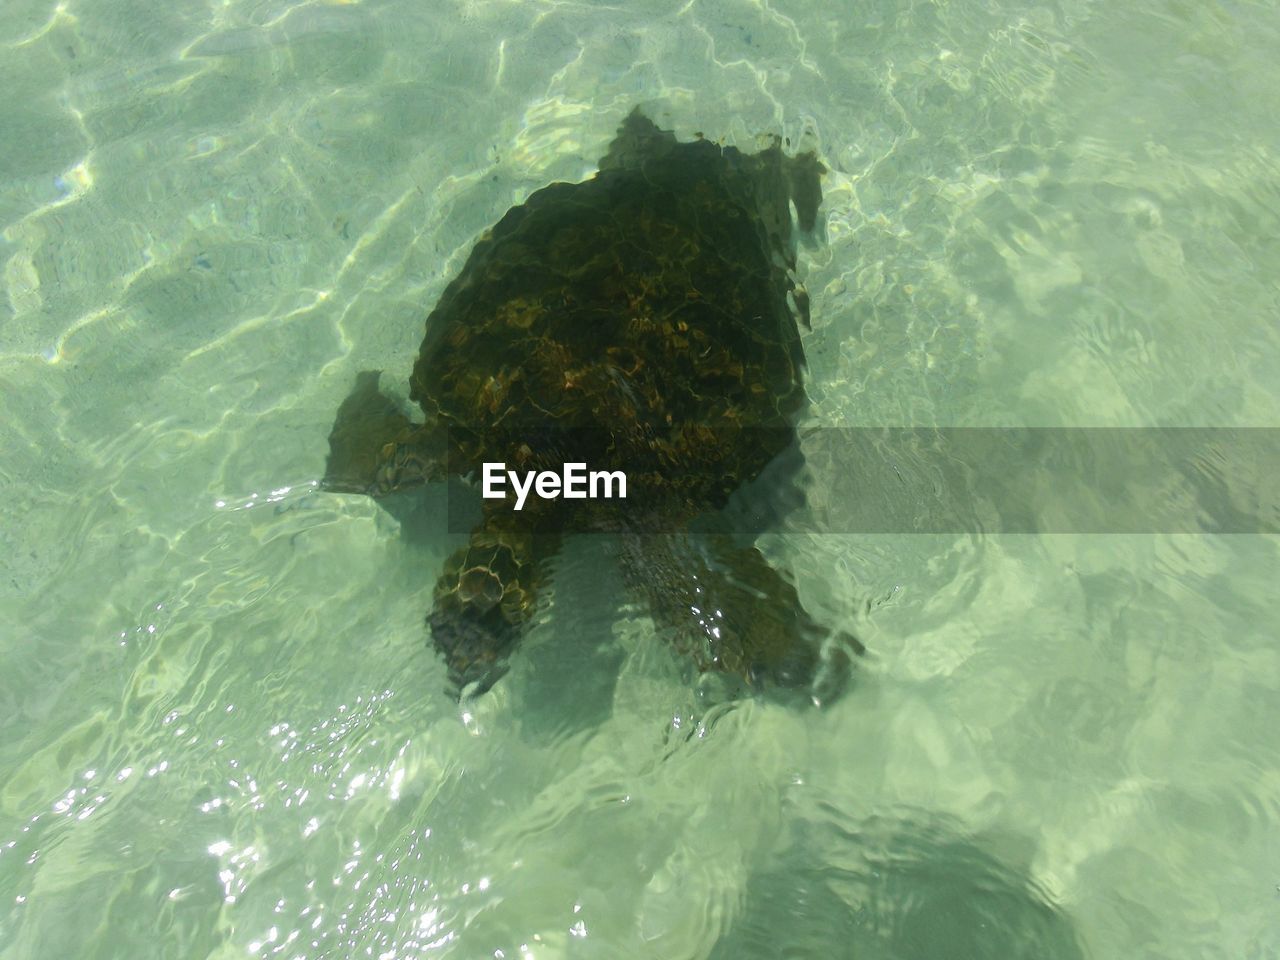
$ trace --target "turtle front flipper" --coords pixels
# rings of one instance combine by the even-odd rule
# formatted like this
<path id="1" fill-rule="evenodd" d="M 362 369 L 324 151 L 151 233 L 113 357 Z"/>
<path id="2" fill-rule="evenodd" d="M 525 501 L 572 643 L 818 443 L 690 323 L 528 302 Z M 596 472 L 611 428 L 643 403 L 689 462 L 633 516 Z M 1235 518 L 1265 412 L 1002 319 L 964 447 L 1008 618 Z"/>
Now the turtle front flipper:
<path id="1" fill-rule="evenodd" d="M 533 533 L 513 521 L 508 507 L 487 508 L 481 524 L 472 532 L 469 543 L 449 558 L 434 590 L 434 606 L 427 620 L 434 644 L 447 663 L 449 681 L 455 695 L 484 693 L 507 671 L 507 658 L 516 646 L 533 611 L 539 587 L 547 575 L 547 561 L 559 550 L 560 540 L 556 534 Z"/>
<path id="2" fill-rule="evenodd" d="M 401 411 L 397 404 L 379 390 L 380 371 L 364 371 L 359 374 L 353 391 L 340 405 L 329 439 L 330 452 L 322 487 L 336 492 L 362 493 L 378 497 L 443 476 L 444 448 L 437 431 L 430 425 L 414 425 Z"/>
<path id="3" fill-rule="evenodd" d="M 714 670 L 739 677 L 754 689 L 798 691 L 820 705 L 840 695 L 850 675 L 851 657 L 866 650 L 853 636 L 824 629 L 803 609 L 795 589 L 754 546 L 743 547 L 724 535 L 628 535 L 622 554 L 629 581 L 646 595 L 652 616 L 681 652 L 691 655 L 701 671 Z"/>

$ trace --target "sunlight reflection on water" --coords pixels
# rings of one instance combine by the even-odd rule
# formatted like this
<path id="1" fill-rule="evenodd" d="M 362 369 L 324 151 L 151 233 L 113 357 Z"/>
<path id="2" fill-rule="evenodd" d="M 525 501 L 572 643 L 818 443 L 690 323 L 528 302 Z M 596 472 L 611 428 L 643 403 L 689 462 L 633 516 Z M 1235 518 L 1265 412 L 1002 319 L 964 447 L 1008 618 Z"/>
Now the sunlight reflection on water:
<path id="1" fill-rule="evenodd" d="M 986 955 L 1238 957 L 1275 953 L 1273 862 L 1278 827 L 1274 537 L 823 535 L 794 530 L 760 539 L 826 621 L 855 630 L 872 649 L 853 693 L 827 711 L 805 715 L 752 701 L 711 710 L 588 545 L 563 557 L 551 601 L 502 684 L 463 708 L 450 702 L 423 624 L 436 568 L 449 549 L 428 506 L 422 543 L 374 504 L 317 492 L 331 415 L 358 369 L 404 384 L 428 309 L 481 232 L 536 188 L 592 170 L 621 115 L 641 101 L 678 129 L 749 146 L 760 132 L 816 140 L 827 164 L 824 244 L 800 254 L 816 325 L 806 341 L 813 423 L 858 426 L 1268 425 L 1275 421 L 1280 148 L 1270 111 L 1280 25 L 1266 8 L 872 4 L 847 14 L 801 2 L 613 6 L 225 3 L 216 8 L 22 0 L 3 9 L 0 174 L 0 623 L 0 956 L 353 956 L 748 957 L 845 949 L 888 958 L 967 946 Z"/>

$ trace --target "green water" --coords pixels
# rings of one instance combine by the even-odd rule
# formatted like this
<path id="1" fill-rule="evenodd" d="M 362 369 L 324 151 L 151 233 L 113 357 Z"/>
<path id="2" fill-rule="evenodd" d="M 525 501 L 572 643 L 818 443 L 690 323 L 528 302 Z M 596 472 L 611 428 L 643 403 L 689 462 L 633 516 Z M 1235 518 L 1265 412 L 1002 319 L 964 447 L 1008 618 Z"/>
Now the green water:
<path id="1" fill-rule="evenodd" d="M 760 539 L 822 622 L 858 633 L 872 651 L 851 694 L 820 714 L 753 702 L 705 711 L 640 609 L 616 606 L 598 545 L 582 541 L 564 555 L 550 602 L 505 681 L 464 712 L 449 700 L 422 622 L 444 544 L 411 545 L 370 501 L 315 493 L 333 412 L 359 370 L 377 366 L 403 385 L 429 308 L 481 230 L 541 185 L 589 175 L 622 116 L 639 101 L 663 124 L 752 147 L 761 132 L 817 144 L 826 160 L 825 244 L 801 258 L 816 321 L 807 341 L 813 423 L 867 426 L 1276 426 L 1280 401 L 1280 12 L 1274 3 L 676 3 L 462 2 L 308 3 L 7 0 L 0 10 L 0 910 L 0 958 L 88 957 L 918 957 L 1273 958 L 1280 955 L 1280 673 L 1274 536 L 996 536 L 776 533 Z"/>

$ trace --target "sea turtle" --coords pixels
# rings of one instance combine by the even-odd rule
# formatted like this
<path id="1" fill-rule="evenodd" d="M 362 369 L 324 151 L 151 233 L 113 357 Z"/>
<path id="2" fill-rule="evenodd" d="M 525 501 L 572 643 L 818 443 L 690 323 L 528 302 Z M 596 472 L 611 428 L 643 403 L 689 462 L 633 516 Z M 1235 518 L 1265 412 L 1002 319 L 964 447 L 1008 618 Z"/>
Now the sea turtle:
<path id="1" fill-rule="evenodd" d="M 689 534 L 689 525 L 725 506 L 731 494 L 795 444 L 794 422 L 805 403 L 800 322 L 808 326 L 808 299 L 794 281 L 793 205 L 800 230 L 813 230 L 824 169 L 812 152 L 788 157 L 777 139 L 755 155 L 703 139 L 683 143 L 635 110 L 625 119 L 593 178 L 580 183 L 552 183 L 509 211 L 479 241 L 429 317 L 409 388 L 427 421 L 416 425 L 378 388 L 378 372 L 360 373 L 332 428 L 325 487 L 379 497 L 445 475 L 477 478 L 485 462 L 557 473 L 567 461 L 625 471 L 627 500 L 529 499 L 518 513 L 510 500 L 485 500 L 482 519 L 437 581 L 428 626 L 457 693 L 484 691 L 499 677 L 527 622 L 565 530 L 598 530 L 614 535 L 627 585 L 647 603 L 655 622 L 702 669 L 737 675 L 751 685 L 815 691 L 819 673 L 838 680 L 861 645 L 852 636 L 828 637 L 800 604 L 795 590 L 753 546 L 710 524 L 705 534 Z"/>

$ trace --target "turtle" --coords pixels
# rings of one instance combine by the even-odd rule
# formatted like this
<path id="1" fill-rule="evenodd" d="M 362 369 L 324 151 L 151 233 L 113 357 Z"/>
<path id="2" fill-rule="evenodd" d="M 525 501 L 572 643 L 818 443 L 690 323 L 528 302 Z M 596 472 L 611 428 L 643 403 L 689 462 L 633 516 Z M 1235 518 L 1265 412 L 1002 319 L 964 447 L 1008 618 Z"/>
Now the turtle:
<path id="1" fill-rule="evenodd" d="M 424 416 L 417 422 L 380 389 L 380 371 L 363 371 L 335 416 L 323 488 L 382 498 L 449 476 L 476 479 L 486 463 L 516 464 L 523 470 L 555 470 L 567 463 L 602 464 L 625 473 L 627 499 L 530 498 L 520 512 L 508 500 L 485 499 L 480 520 L 440 573 L 427 623 L 455 696 L 483 694 L 500 678 L 530 621 L 566 532 L 597 531 L 611 536 L 629 593 L 646 604 L 655 624 L 701 672 L 716 671 L 751 690 L 801 691 L 817 702 L 837 694 L 862 643 L 847 633 L 825 630 L 804 610 L 794 585 L 771 565 L 755 544 L 717 522 L 733 494 L 797 444 L 796 422 L 806 405 L 801 327 L 810 328 L 809 300 L 795 278 L 797 235 L 814 235 L 825 169 L 813 151 L 790 156 L 777 136 L 755 154 L 699 136 L 683 142 L 636 109 L 625 118 L 592 177 L 579 183 L 555 182 L 536 191 L 482 235 L 426 320 L 426 332 L 409 381 L 409 398 Z"/>

